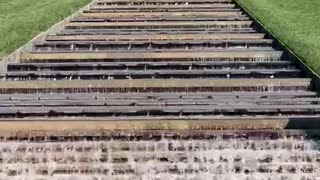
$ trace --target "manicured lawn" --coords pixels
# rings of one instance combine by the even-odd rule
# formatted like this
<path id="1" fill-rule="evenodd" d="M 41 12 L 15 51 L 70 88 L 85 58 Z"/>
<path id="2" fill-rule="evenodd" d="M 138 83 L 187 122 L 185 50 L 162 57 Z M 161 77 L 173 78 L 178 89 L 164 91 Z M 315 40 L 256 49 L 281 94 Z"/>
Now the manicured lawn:
<path id="1" fill-rule="evenodd" d="M 253 14 L 270 30 L 301 58 L 314 70 L 320 75 L 320 4 L 320 0 L 236 0 L 243 5 Z"/>
<path id="2" fill-rule="evenodd" d="M 0 0 L 0 59 L 26 43 L 38 34 L 43 31 L 47 30 L 51 26 L 73 13 L 73 12 L 89 3 L 92 0 Z"/>

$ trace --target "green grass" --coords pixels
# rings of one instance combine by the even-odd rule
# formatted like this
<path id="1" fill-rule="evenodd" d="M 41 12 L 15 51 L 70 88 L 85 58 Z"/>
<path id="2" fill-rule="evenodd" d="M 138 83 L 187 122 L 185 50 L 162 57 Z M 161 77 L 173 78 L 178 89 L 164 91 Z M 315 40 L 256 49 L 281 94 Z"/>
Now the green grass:
<path id="1" fill-rule="evenodd" d="M 0 59 L 12 52 L 26 43 L 41 32 L 46 30 L 53 25 L 58 22 L 62 20 L 83 6 L 84 6 L 92 0 L 0 0 Z"/>
<path id="2" fill-rule="evenodd" d="M 319 10 L 320 4 L 320 0 L 238 0 L 238 2 L 244 6 L 254 15 L 270 30 L 292 50 L 302 59 L 306 62 L 306 64 L 319 74 L 320 74 L 320 15 Z"/>

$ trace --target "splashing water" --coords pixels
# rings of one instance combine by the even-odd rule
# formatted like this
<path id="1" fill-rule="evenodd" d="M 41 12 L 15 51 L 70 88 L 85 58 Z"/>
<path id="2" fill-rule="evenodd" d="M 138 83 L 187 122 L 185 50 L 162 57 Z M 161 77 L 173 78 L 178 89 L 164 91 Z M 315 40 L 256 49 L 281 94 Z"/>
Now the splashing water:
<path id="1" fill-rule="evenodd" d="M 290 139 L 266 140 L 247 140 L 243 139 L 223 140 L 168 140 L 164 139 L 159 141 L 125 141 L 121 140 L 99 141 L 50 142 L 1 142 L 0 147 L 0 179 L 54 179 L 58 180 L 81 179 L 95 180 L 114 179 L 132 180 L 139 179 L 168 179 L 182 180 L 186 179 L 199 180 L 213 179 L 220 180 L 298 180 L 303 180 L 320 178 L 320 154 L 313 141 Z"/>

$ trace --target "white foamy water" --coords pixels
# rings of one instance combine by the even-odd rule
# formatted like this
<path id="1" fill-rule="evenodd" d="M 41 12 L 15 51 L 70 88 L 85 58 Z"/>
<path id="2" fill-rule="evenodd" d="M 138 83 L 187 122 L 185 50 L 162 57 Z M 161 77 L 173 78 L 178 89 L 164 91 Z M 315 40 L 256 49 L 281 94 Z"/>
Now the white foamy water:
<path id="1" fill-rule="evenodd" d="M 243 180 L 320 180 L 320 154 L 313 141 L 290 139 L 266 140 L 217 140 L 179 140 L 141 141 L 88 141 L 66 142 L 1 142 L 0 147 L 0 179 L 21 180 L 47 179 L 58 180 L 107 180 L 111 179 L 120 180 L 172 180 Z"/>

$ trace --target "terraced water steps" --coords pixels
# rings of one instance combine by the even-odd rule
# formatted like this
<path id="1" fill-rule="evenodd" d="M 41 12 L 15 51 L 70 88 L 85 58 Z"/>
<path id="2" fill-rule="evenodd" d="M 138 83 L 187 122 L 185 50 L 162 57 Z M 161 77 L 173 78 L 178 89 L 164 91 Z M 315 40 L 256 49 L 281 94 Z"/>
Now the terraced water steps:
<path id="1" fill-rule="evenodd" d="M 260 33 L 229 33 L 207 34 L 195 34 L 187 33 L 185 34 L 150 34 L 144 35 L 140 34 L 126 35 L 125 34 L 119 35 L 80 35 L 82 36 L 76 35 L 51 35 L 47 36 L 46 40 L 49 41 L 161 41 L 184 40 L 182 41 L 189 40 L 207 41 L 210 40 L 248 40 L 263 39 L 266 34 Z"/>
<path id="2" fill-rule="evenodd" d="M 186 4 L 182 5 L 126 5 L 108 6 L 110 5 L 104 6 L 100 5 L 96 6 L 91 6 L 91 10 L 124 10 L 122 9 L 128 10 L 137 9 L 141 10 L 150 9 L 158 10 L 159 9 L 192 9 L 215 9 L 232 8 L 236 6 L 233 4 L 204 4 L 196 5 L 192 4 L 184 5 Z"/>
<path id="3" fill-rule="evenodd" d="M 249 20 L 249 17 L 243 16 L 215 17 L 213 18 L 209 16 L 205 17 L 199 17 L 195 18 L 191 16 L 192 17 L 156 17 L 142 18 L 144 17 L 136 18 L 132 17 L 114 18 L 98 18 L 100 17 L 95 18 L 81 17 L 72 19 L 70 22 L 130 22 L 134 21 L 139 22 L 153 22 L 172 21 L 188 21 L 186 20 L 193 21 L 230 21 L 241 20 L 245 21 Z"/>
<path id="4" fill-rule="evenodd" d="M 195 36 L 197 34 L 204 34 L 204 33 L 212 35 L 215 34 L 221 34 L 238 33 L 236 34 L 245 33 L 254 33 L 255 31 L 251 28 L 236 28 L 230 29 L 212 28 L 208 29 L 204 28 L 194 28 L 182 29 L 184 28 L 168 30 L 170 29 L 161 28 L 161 29 L 140 29 L 135 30 L 131 29 L 118 29 L 116 33 L 113 29 L 106 29 L 102 30 L 96 29 L 75 29 L 77 30 L 71 29 L 65 30 L 56 34 L 58 37 L 64 36 L 87 35 L 133 35 L 132 38 L 127 40 L 128 41 L 136 41 L 135 37 L 133 36 L 140 35 L 155 35 L 159 34 L 164 35 L 186 35 L 191 34 Z M 52 41 L 56 38 L 59 38 L 57 37 L 52 37 L 48 36 L 48 41 Z M 118 39 L 110 39 L 112 41 L 124 41 L 120 38 Z M 169 40 L 171 39 L 164 38 L 162 39 L 155 39 L 155 41 L 164 40 Z M 193 39 L 186 39 L 188 40 L 197 40 L 197 38 Z M 109 41 L 109 39 L 102 39 L 102 40 L 107 41 Z M 239 40 L 243 39 L 240 36 Z M 252 39 L 252 36 L 247 39 Z M 206 39 L 209 40 L 216 40 L 214 39 Z M 113 36 L 117 38 L 120 36 Z M 150 42 L 153 39 L 149 39 Z M 139 41 L 139 37 L 137 40 Z M 56 40 L 59 41 L 59 39 Z M 237 38 L 232 38 L 235 39 Z M 222 39 L 225 40 L 227 39 Z"/>
<path id="5" fill-rule="evenodd" d="M 197 8 L 199 9 L 194 8 L 190 9 L 190 8 L 188 9 L 149 9 L 141 9 L 143 10 L 137 9 L 129 9 L 111 10 L 113 9 L 105 10 L 96 10 L 92 9 L 88 10 L 84 10 L 83 13 L 112 13 L 117 12 L 117 13 L 121 12 L 128 13 L 140 12 L 138 13 L 145 12 L 190 12 L 188 11 L 197 12 L 207 12 L 211 10 L 216 10 L 214 11 L 226 13 L 233 12 L 233 14 L 242 14 L 241 10 L 236 8 L 218 8 L 214 9 L 206 8 Z"/>
<path id="6" fill-rule="evenodd" d="M 155 0 L 143 2 L 139 0 L 120 0 L 118 1 L 98 1 L 68 22 L 60 32 L 52 33 L 33 44 L 33 48 L 23 52 L 18 57 L 18 63 L 8 63 L 6 72 L 1 74 L 0 92 L 4 94 L 0 109 L 4 127 L 15 127 L 25 132 L 29 129 L 46 130 L 53 132 L 59 129 L 39 123 L 47 118 L 57 127 L 61 128 L 63 122 L 67 124 L 61 129 L 92 131 L 98 127 L 105 130 L 120 129 L 124 130 L 139 129 L 251 129 L 316 128 L 319 114 L 319 98 L 312 85 L 312 81 L 282 50 L 274 46 L 273 39 L 267 39 L 265 34 L 258 31 L 254 22 L 234 4 L 227 0 L 189 1 Z M 88 121 L 88 129 L 80 127 Z M 28 125 L 29 120 L 34 126 Z M 304 124 L 304 120 L 309 122 Z"/>
<path id="7" fill-rule="evenodd" d="M 194 12 L 186 11 L 180 11 L 158 12 L 141 12 L 137 11 L 129 12 L 116 12 L 97 11 L 85 11 L 78 17 L 95 18 L 101 18 L 122 17 L 178 17 L 189 16 L 193 17 L 200 16 L 212 16 L 216 17 L 235 16 L 242 15 L 242 11 L 236 10 L 228 9 L 228 11 L 224 10 L 216 11 L 209 12 L 211 11 L 206 10 Z"/>
<path id="8" fill-rule="evenodd" d="M 99 5 L 105 5 L 109 3 L 115 3 L 119 4 L 124 3 L 230 3 L 233 1 L 231 0 L 145 0 L 147 1 L 143 0 L 98 0 L 93 2 L 93 3 Z"/>
<path id="9" fill-rule="evenodd" d="M 279 99 L 280 97 L 285 98 L 289 98 L 293 100 L 296 98 L 312 98 L 317 99 L 318 95 L 316 92 L 310 91 L 279 91 L 243 92 L 238 92 L 180 92 L 172 93 L 168 92 L 148 93 L 89 93 L 74 93 L 52 94 L 48 93 L 40 94 L 0 94 L 0 100 L 5 101 L 11 100 L 15 101 L 34 100 L 82 100 L 80 99 L 89 100 L 114 100 L 118 99 L 137 100 L 148 100 L 153 99 L 161 101 L 161 100 L 182 99 L 199 100 L 204 99 L 267 99 Z"/>
<path id="10" fill-rule="evenodd" d="M 20 55 L 21 62 L 67 62 L 73 61 L 77 62 L 82 61 L 90 61 L 94 62 L 109 61 L 123 61 L 121 62 L 130 61 L 175 61 L 179 60 L 183 61 L 190 60 L 188 61 L 201 60 L 207 60 L 211 61 L 215 60 L 246 61 L 253 61 L 258 60 L 262 61 L 279 60 L 281 57 L 282 53 L 281 51 L 269 50 L 262 51 L 256 50 L 226 50 L 206 51 L 201 52 L 197 51 L 193 52 L 187 51 L 183 52 L 179 51 L 175 52 L 125 52 L 122 53 L 118 52 L 112 52 L 108 53 L 98 52 L 79 53 L 71 52 L 64 53 L 54 52 L 36 52 L 24 53 Z"/>
<path id="11" fill-rule="evenodd" d="M 196 49 L 198 50 L 210 48 L 214 49 L 215 48 L 257 48 L 255 49 L 270 48 L 271 50 L 272 40 L 267 39 L 257 40 L 252 40 L 231 40 L 209 41 L 198 41 L 194 40 L 180 41 L 131 41 L 123 42 L 125 41 L 115 42 L 110 42 L 98 41 L 94 42 L 90 41 L 58 41 L 40 42 L 34 44 L 34 51 L 66 51 L 70 50 L 83 51 L 104 51 L 117 50 L 121 51 L 130 50 L 150 50 L 148 51 L 157 50 L 161 51 L 165 50 L 169 51 L 178 50 L 189 50 Z"/>
<path id="12" fill-rule="evenodd" d="M 252 22 L 250 21 L 208 21 L 210 22 L 204 21 L 197 21 L 193 22 L 187 21 L 183 22 L 179 21 L 175 22 L 174 21 L 170 21 L 168 22 L 133 22 L 135 23 L 127 22 L 106 22 L 108 23 L 102 22 L 79 22 L 81 23 L 74 22 L 67 24 L 66 24 L 65 28 L 70 29 L 84 29 L 88 28 L 93 29 L 113 28 L 111 29 L 128 28 L 148 29 L 152 28 L 157 29 L 158 27 L 165 28 L 178 28 L 176 27 L 189 28 L 199 27 L 214 28 L 212 27 L 219 28 L 241 27 L 248 27 L 250 26 Z"/>
<path id="13" fill-rule="evenodd" d="M 244 78 L 246 77 L 251 78 L 278 78 L 299 77 L 301 72 L 300 70 L 296 69 L 283 70 L 283 69 L 262 70 L 258 69 L 252 69 L 250 70 L 189 70 L 146 70 L 142 71 L 132 70 L 127 70 L 121 71 L 117 70 L 111 71 L 112 70 L 88 71 L 82 70 L 81 72 L 77 71 L 31 71 L 9 72 L 4 76 L 0 76 L 6 79 L 23 79 L 34 80 L 53 79 L 57 80 L 62 79 L 111 79 L 143 79 L 147 78 L 160 79 L 181 78 L 185 79 L 194 78 L 237 78 L 235 77 Z"/>
<path id="14" fill-rule="evenodd" d="M 320 99 L 315 81 L 290 55 L 266 34 L 259 29 L 257 24 L 231 0 L 96 0 L 87 8 L 55 30 L 33 42 L 33 47 L 23 48 L 14 61 L 8 63 L 5 71 L 0 74 L 0 179 L 47 179 L 60 180 L 81 179 L 103 180 L 116 179 L 155 179 L 204 180 L 208 179 L 225 180 L 232 178 L 239 180 L 282 180 L 286 179 L 307 180 L 316 180 L 319 174 L 319 149 L 311 137 L 319 137 Z"/>
<path id="15" fill-rule="evenodd" d="M 203 61 L 178 61 L 156 62 L 98 62 L 94 63 L 90 62 L 76 62 L 66 63 L 68 62 L 60 63 L 12 63 L 8 64 L 8 72 L 21 71 L 47 71 L 64 70 L 68 71 L 77 70 L 79 71 L 84 70 L 197 70 L 210 69 L 215 70 L 219 69 L 223 70 L 242 69 L 275 69 L 279 68 L 286 69 L 295 69 L 294 63 L 290 61 L 285 61 L 280 61 Z"/>

